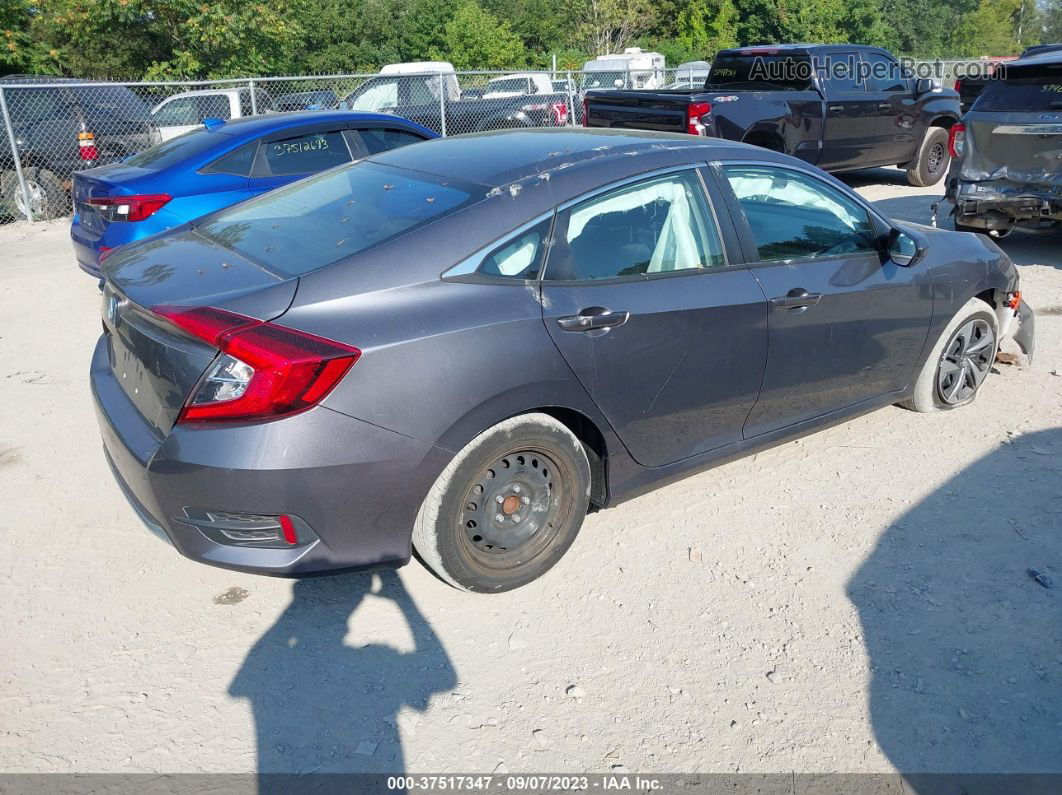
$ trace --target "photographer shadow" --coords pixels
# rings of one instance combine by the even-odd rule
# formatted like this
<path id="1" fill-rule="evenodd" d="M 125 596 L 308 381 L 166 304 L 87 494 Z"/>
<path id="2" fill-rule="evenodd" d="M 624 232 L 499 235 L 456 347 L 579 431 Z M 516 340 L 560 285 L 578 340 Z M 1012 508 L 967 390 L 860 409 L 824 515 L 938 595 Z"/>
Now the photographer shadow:
<path id="1" fill-rule="evenodd" d="M 454 688 L 457 675 L 438 637 L 411 599 L 395 571 L 300 580 L 293 584 L 291 603 L 250 650 L 229 688 L 229 695 L 249 701 L 254 717 L 260 790 L 285 791 L 293 776 L 314 773 L 402 773 L 405 769 L 399 726 L 413 727 L 406 709 L 424 712 L 432 696 Z M 410 633 L 387 631 L 387 643 L 347 644 L 348 630 L 355 628 L 352 617 L 366 599 L 387 599 L 397 607 Z M 389 644 L 394 639 L 412 636 L 414 649 L 402 652 Z M 382 582 L 379 590 L 371 590 L 375 578 Z"/>

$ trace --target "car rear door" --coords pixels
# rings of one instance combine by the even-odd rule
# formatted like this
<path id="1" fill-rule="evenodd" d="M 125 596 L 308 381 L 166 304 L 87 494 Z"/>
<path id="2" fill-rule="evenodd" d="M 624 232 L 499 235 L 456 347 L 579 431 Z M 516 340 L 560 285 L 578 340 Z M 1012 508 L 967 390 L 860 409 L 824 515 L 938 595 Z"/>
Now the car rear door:
<path id="1" fill-rule="evenodd" d="M 838 51 L 819 56 L 823 62 L 816 67 L 826 74 L 820 77 L 826 108 L 823 126 L 823 146 L 817 165 L 826 169 L 843 169 L 876 164 L 875 151 L 879 99 L 867 92 L 860 68 L 859 54 L 855 51 Z"/>
<path id="2" fill-rule="evenodd" d="M 759 398 L 744 427 L 747 439 L 888 394 L 897 395 L 908 385 L 926 340 L 933 310 L 932 279 L 922 263 L 903 267 L 882 256 L 879 241 L 887 226 L 846 190 L 809 171 L 760 163 L 720 165 L 721 189 L 728 191 L 752 273 L 762 286 L 768 300 L 769 354 Z"/>
<path id="3" fill-rule="evenodd" d="M 559 210 L 542 288 L 543 322 L 561 354 L 639 464 L 658 467 L 741 439 L 742 426 L 757 397 L 765 363 L 767 341 L 765 296 L 746 266 L 734 264 L 728 253 L 737 243 L 729 216 L 717 217 L 698 168 L 687 166 L 625 181 Z"/>
<path id="4" fill-rule="evenodd" d="M 262 139 L 252 171 L 249 185 L 252 193 L 263 193 L 302 178 L 351 161 L 352 157 L 346 135 L 347 125 L 343 122 L 315 124 L 286 129 L 266 136 Z"/>
<path id="5" fill-rule="evenodd" d="M 873 160 L 898 164 L 907 163 L 916 156 L 922 133 L 919 123 L 919 118 L 912 110 L 916 101 L 911 89 L 911 82 L 897 61 L 883 53 L 873 52 L 862 52 L 866 76 L 867 97 L 875 101 L 876 115 L 875 127 L 876 149 Z"/>

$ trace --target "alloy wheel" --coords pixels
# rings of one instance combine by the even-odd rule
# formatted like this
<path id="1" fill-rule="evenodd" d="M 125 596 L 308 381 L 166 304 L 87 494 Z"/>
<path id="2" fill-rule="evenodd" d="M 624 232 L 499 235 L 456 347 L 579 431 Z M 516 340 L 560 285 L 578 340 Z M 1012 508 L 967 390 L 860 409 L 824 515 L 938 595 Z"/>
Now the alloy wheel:
<path id="1" fill-rule="evenodd" d="M 937 388 L 940 399 L 950 405 L 957 405 L 970 399 L 981 385 L 990 370 L 995 351 L 995 337 L 991 325 L 985 320 L 975 318 L 960 326 L 946 346 L 938 367 Z"/>

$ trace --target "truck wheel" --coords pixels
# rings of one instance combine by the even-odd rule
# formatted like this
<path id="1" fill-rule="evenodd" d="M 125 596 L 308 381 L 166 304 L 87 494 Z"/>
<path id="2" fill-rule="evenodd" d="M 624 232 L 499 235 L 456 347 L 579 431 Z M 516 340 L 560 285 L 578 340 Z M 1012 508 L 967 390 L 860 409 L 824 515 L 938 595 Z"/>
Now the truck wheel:
<path id="1" fill-rule="evenodd" d="M 507 419 L 478 435 L 450 461 L 424 500 L 413 528 L 413 544 L 422 561 L 439 577 L 459 589 L 492 593 L 510 590 L 534 580 L 552 567 L 570 547 L 582 524 L 589 502 L 591 477 L 587 456 L 579 440 L 562 423 L 547 414 L 533 413 Z"/>
<path id="2" fill-rule="evenodd" d="M 933 127 L 928 129 L 918 153 L 917 158 L 907 165 L 906 171 L 909 184 L 916 187 L 929 187 L 939 182 L 947 172 L 950 164 L 950 155 L 948 149 L 948 131 L 938 127 Z"/>
<path id="3" fill-rule="evenodd" d="M 34 220 L 48 220 L 67 215 L 71 212 L 70 201 L 57 176 L 47 169 L 31 167 L 23 170 L 23 175 L 30 200 L 29 204 Z M 26 200 L 15 171 L 5 172 L 0 183 L 0 196 L 16 217 L 25 219 L 29 218 L 26 208 Z"/>
<path id="4" fill-rule="evenodd" d="M 945 328 L 919 373 L 910 397 L 899 404 L 904 407 L 922 413 L 953 409 L 973 401 L 992 368 L 998 345 L 998 322 L 992 307 L 980 299 L 972 298 L 960 309 Z"/>

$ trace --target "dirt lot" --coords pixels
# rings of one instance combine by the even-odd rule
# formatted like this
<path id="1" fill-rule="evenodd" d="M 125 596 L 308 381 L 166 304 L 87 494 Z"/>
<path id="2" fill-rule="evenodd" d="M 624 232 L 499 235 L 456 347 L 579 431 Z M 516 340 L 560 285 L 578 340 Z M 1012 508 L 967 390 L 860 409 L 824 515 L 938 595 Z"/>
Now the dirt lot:
<path id="1" fill-rule="evenodd" d="M 297 582 L 246 576 L 191 563 L 145 532 L 119 493 L 102 457 L 85 375 L 99 326 L 97 286 L 74 267 L 65 225 L 61 223 L 0 227 L 0 532 L 4 551 L 0 558 L 0 769 L 7 771 L 600 771 L 1062 771 L 1062 237 L 1013 236 L 1002 244 L 1021 266 L 1025 296 L 1039 312 L 1035 366 L 1000 366 L 975 405 L 955 412 L 921 416 L 894 407 L 694 477 L 590 518 L 568 556 L 546 578 L 510 594 L 482 598 L 448 589 L 415 563 L 396 574 L 349 576 Z M 900 172 L 883 170 L 851 177 L 850 182 L 893 216 L 926 222 L 937 191 L 906 188 Z M 1053 578 L 1053 589 L 1035 582 L 1028 568 Z"/>

